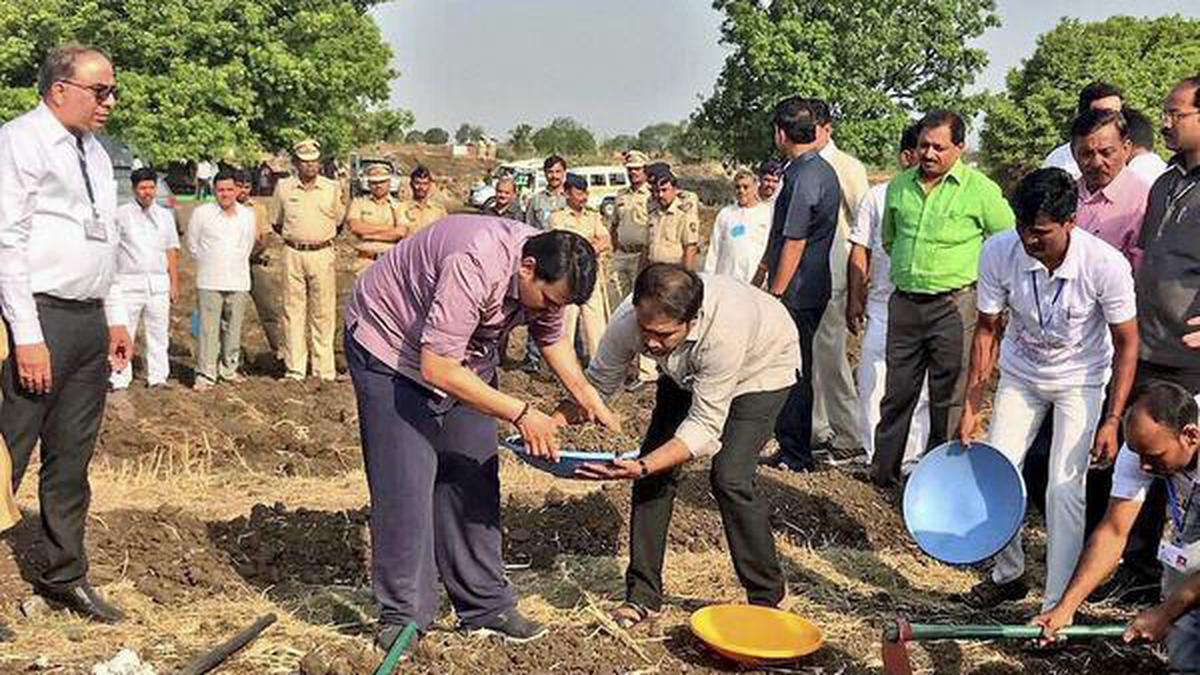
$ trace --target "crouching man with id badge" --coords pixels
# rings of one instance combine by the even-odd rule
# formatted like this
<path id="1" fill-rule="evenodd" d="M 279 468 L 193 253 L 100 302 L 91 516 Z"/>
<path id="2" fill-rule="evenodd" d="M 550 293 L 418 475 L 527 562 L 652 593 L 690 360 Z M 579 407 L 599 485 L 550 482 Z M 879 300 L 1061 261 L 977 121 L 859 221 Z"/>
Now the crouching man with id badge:
<path id="1" fill-rule="evenodd" d="M 1059 604 L 1033 620 L 1044 628 L 1045 636 L 1051 640 L 1058 629 L 1071 623 L 1075 612 L 1089 594 L 1116 568 L 1130 531 L 1154 480 L 1164 480 L 1167 489 L 1169 518 L 1159 550 L 1159 560 L 1163 567 L 1163 599 L 1159 604 L 1141 612 L 1128 627 L 1124 637 L 1126 641 L 1166 642 L 1171 674 L 1200 674 L 1200 507 L 1197 460 L 1200 443 L 1200 405 L 1184 388 L 1171 383 L 1155 383 L 1133 404 L 1125 418 L 1126 445 L 1121 448 L 1116 463 L 1109 506 L 1103 520 L 1090 539 L 1072 579 Z"/>

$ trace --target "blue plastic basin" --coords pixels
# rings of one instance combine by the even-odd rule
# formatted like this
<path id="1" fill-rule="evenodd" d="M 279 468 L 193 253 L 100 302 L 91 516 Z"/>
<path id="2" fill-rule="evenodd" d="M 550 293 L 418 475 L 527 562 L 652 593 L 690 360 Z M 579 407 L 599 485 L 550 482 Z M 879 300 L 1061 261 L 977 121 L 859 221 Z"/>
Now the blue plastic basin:
<path id="1" fill-rule="evenodd" d="M 974 443 L 967 447 L 958 442 L 949 442 L 927 452 L 911 475 L 904 492 L 903 513 L 906 527 L 921 549 L 934 558 L 950 564 L 972 564 L 989 558 L 1000 552 L 1019 531 L 1025 517 L 1026 491 L 1021 471 L 998 449 L 983 443 Z"/>

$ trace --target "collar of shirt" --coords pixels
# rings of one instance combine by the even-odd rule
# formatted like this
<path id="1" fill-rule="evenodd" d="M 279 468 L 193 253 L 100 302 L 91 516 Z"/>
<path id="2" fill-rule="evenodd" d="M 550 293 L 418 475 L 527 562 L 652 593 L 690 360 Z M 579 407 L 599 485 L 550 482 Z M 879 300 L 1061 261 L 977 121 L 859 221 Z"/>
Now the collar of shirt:
<path id="1" fill-rule="evenodd" d="M 39 130 L 45 141 L 51 145 L 66 142 L 74 144 L 76 137 L 57 118 L 43 101 L 36 108 L 37 113 L 36 118 Z M 94 136 L 89 133 L 83 137 L 83 142 L 88 145 Z"/>
<path id="2" fill-rule="evenodd" d="M 1068 248 L 1063 260 L 1057 268 L 1051 273 L 1042 262 L 1031 256 L 1021 247 L 1021 254 L 1026 258 L 1025 270 L 1031 272 L 1043 271 L 1051 279 L 1077 279 L 1081 273 L 1078 246 L 1073 245 L 1074 230 L 1068 236 Z"/>
<path id="3" fill-rule="evenodd" d="M 1103 201 L 1110 203 L 1114 203 L 1132 172 L 1126 167 L 1117 174 L 1109 184 L 1100 189 L 1093 192 L 1087 188 L 1086 182 L 1082 179 L 1078 181 L 1080 204 L 1088 204 Z"/>
<path id="4" fill-rule="evenodd" d="M 1190 172 L 1186 168 L 1186 164 L 1182 152 L 1173 156 L 1168 162 L 1168 173 L 1173 172 L 1178 174 L 1179 176 L 1191 179 L 1195 179 L 1200 178 L 1200 166 L 1194 167 Z"/>

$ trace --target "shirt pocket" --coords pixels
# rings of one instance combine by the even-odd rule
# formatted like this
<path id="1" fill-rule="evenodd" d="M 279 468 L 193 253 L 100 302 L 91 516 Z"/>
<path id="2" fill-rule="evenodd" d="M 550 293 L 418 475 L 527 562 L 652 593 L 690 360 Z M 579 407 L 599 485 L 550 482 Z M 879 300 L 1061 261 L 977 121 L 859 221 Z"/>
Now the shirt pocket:
<path id="1" fill-rule="evenodd" d="M 966 209 L 956 208 L 940 214 L 933 215 L 930 219 L 930 226 L 927 232 L 926 239 L 940 248 L 949 249 L 954 248 L 980 238 L 980 232 L 975 215 Z"/>

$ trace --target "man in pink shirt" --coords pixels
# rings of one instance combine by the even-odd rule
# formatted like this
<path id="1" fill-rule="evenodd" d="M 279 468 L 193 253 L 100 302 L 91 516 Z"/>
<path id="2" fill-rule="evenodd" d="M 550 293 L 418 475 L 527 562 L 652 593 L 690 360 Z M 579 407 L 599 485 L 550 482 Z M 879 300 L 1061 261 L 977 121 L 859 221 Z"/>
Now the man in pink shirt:
<path id="1" fill-rule="evenodd" d="M 590 420 L 618 429 L 618 421 L 583 375 L 572 346 L 564 338 L 562 312 L 564 305 L 585 303 L 596 284 L 597 254 L 584 237 L 565 231 L 542 232 L 524 224 L 496 217 L 458 215 L 444 218 L 399 243 L 357 279 L 346 307 L 345 350 L 358 404 L 360 430 L 371 500 L 372 578 L 381 618 L 376 644 L 386 650 L 410 621 L 425 631 L 439 613 L 439 577 L 465 630 L 493 633 L 515 641 L 528 641 L 544 635 L 544 627 L 519 615 L 501 556 L 500 497 L 497 453 L 497 419 L 509 422 L 519 430 L 531 455 L 554 458 L 557 452 L 556 432 L 563 419 L 535 409 L 532 404 L 495 388 L 501 337 L 516 325 L 526 323 L 546 362 Z"/>
<path id="2" fill-rule="evenodd" d="M 1127 121 L 1123 113 L 1116 111 L 1091 109 L 1078 116 L 1071 127 L 1071 146 L 1081 173 L 1076 225 L 1122 251 L 1136 272 L 1141 256 L 1137 243 L 1151 185 L 1126 165 L 1133 151 Z"/>

